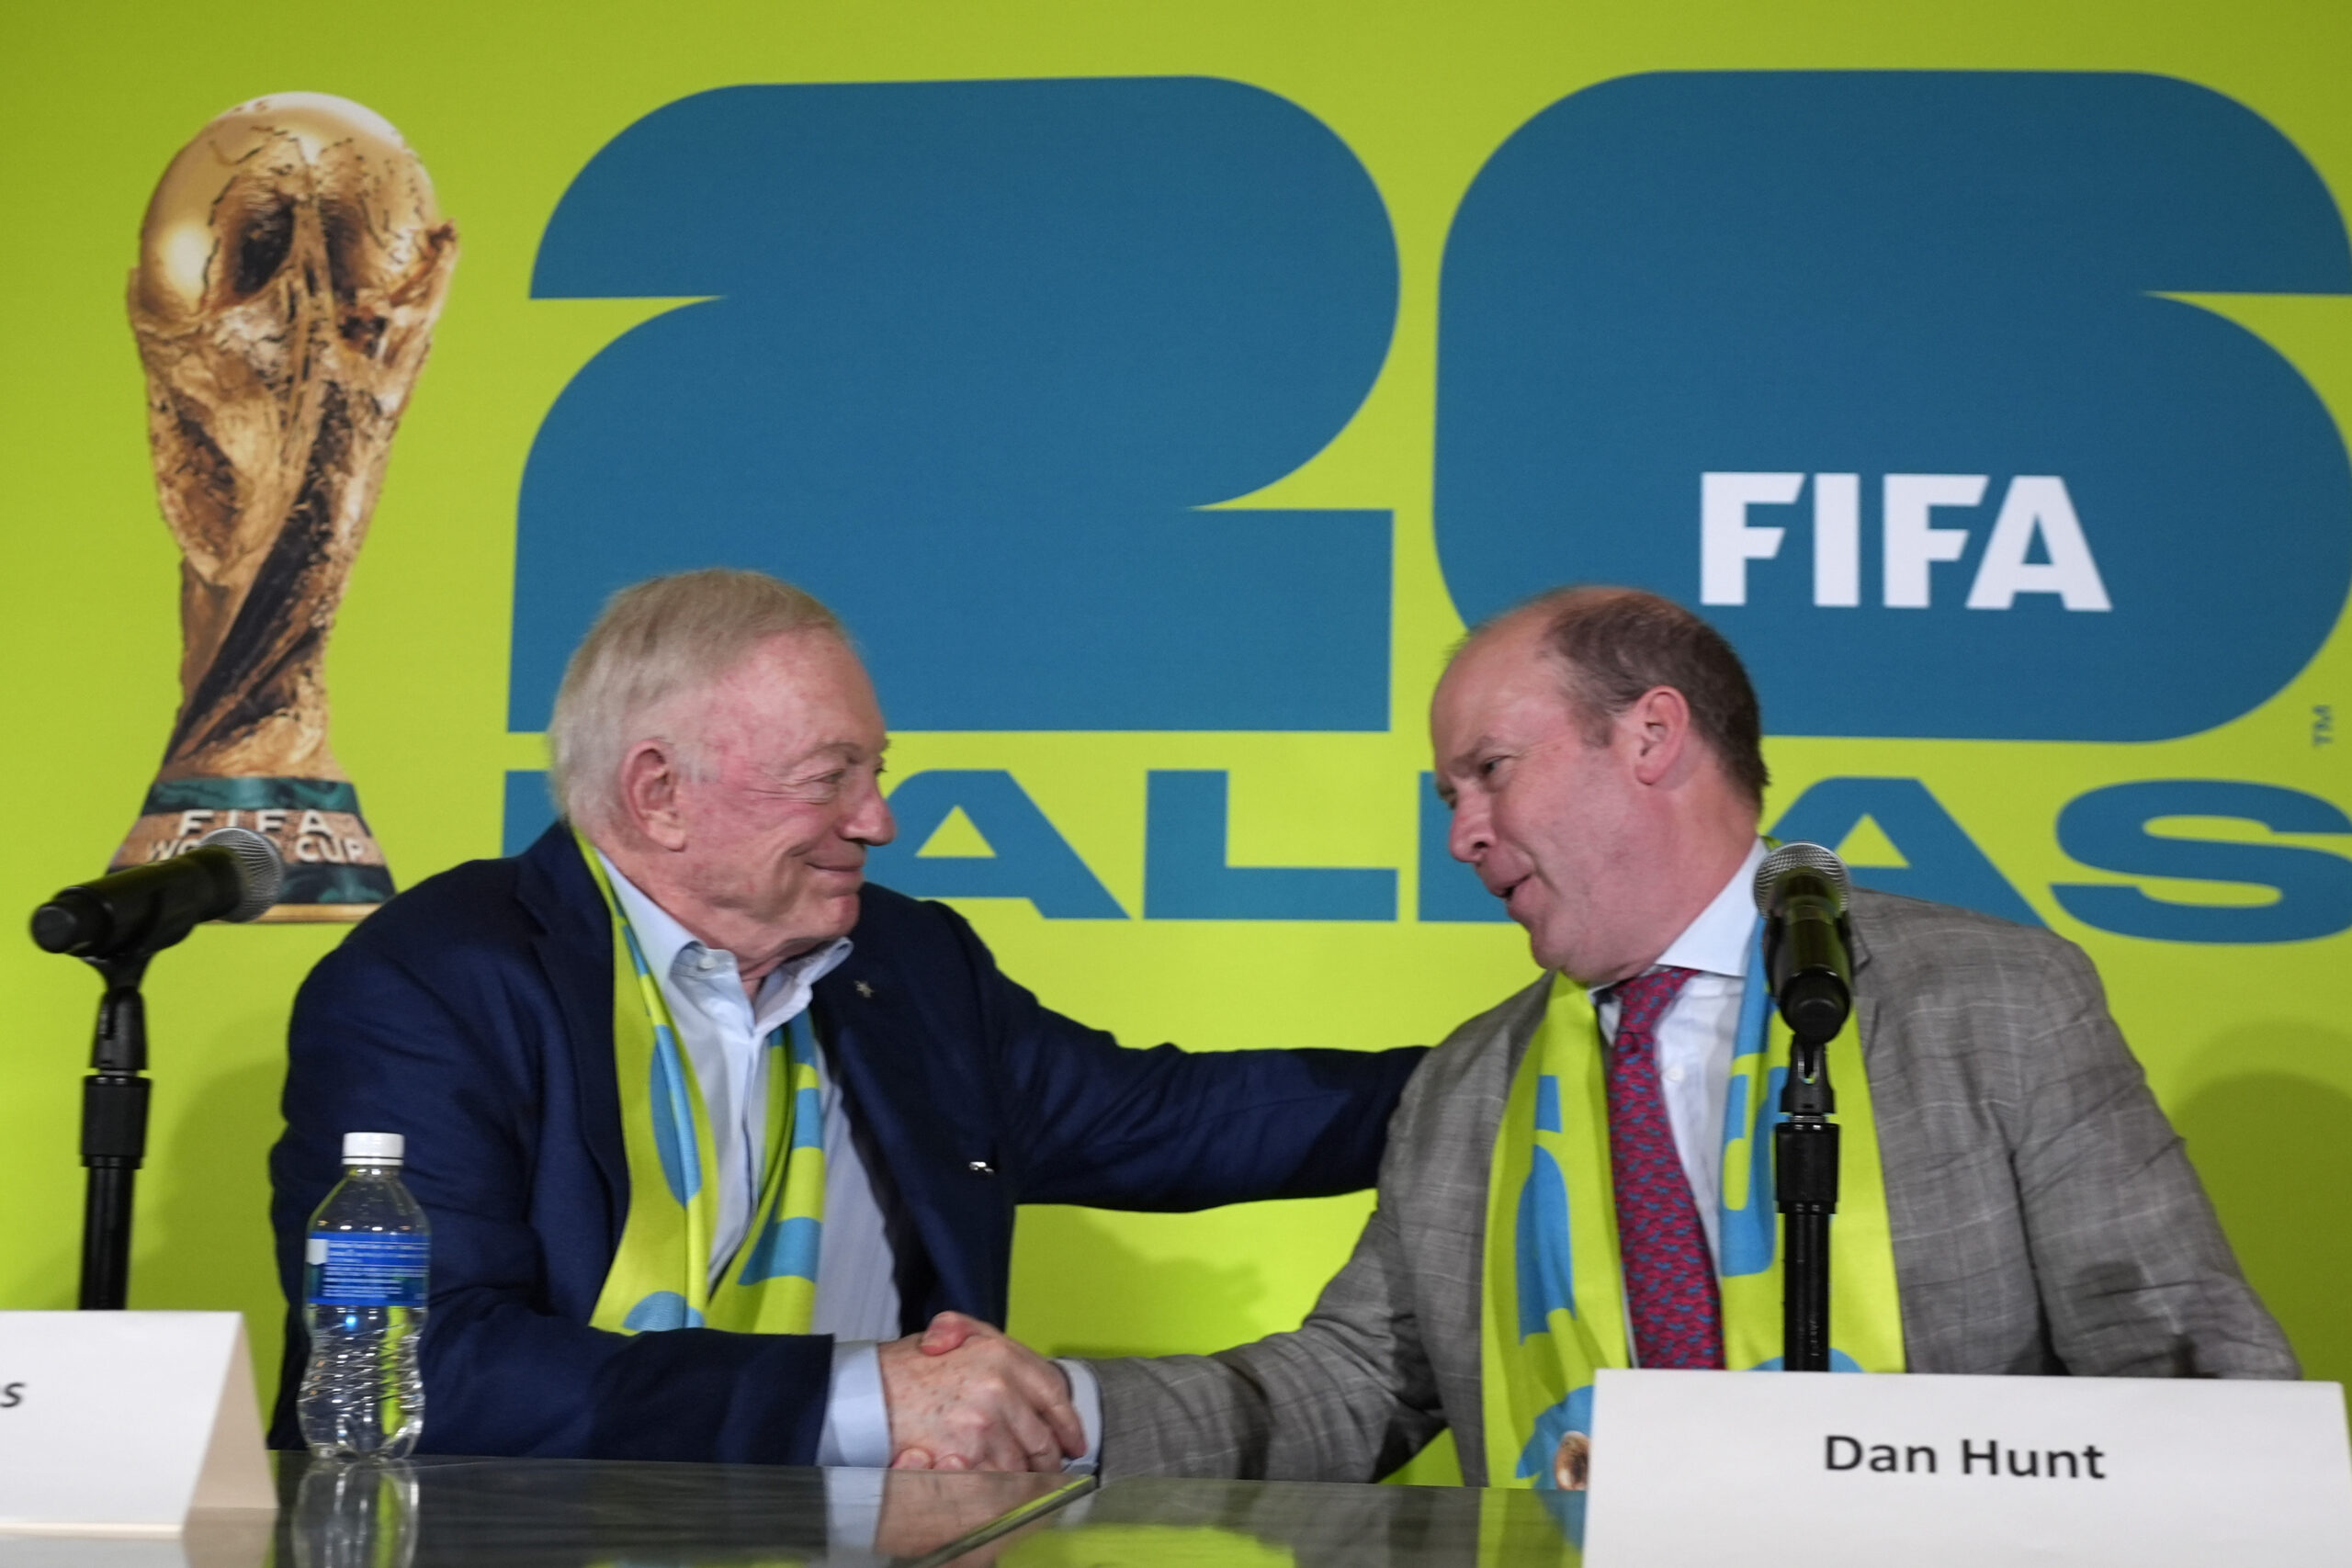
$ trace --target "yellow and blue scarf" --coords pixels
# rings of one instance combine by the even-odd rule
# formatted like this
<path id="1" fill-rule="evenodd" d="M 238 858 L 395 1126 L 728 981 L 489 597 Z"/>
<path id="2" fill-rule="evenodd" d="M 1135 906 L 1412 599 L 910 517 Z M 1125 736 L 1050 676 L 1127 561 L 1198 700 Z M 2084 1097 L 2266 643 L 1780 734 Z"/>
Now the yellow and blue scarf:
<path id="1" fill-rule="evenodd" d="M 581 850 L 610 913 L 614 936 L 614 1039 L 630 1195 L 623 1235 L 590 1321 L 594 1327 L 626 1333 L 703 1326 L 747 1332 L 806 1335 L 811 1326 L 825 1187 L 821 1097 L 808 1009 L 768 1035 L 767 1094 L 763 1175 L 750 1237 L 713 1286 L 710 1281 L 719 1176 L 705 1104 L 662 991 L 595 851 L 582 838 Z"/>
<path id="2" fill-rule="evenodd" d="M 1558 976 L 1544 1018 L 1513 1077 L 1492 1160 L 1486 1231 L 1482 1346 L 1484 1446 L 1490 1485 L 1554 1487 L 1554 1458 L 1567 1433 L 1591 1434 L 1593 1372 L 1631 1364 L 1611 1168 L 1602 1040 L 1589 988 Z M 1782 1340 L 1781 1275 L 1771 1145 L 1781 1090 L 1789 1070 L 1790 1034 L 1770 1003 L 1758 935 L 1746 986 L 1725 1105 L 1718 1259 L 1726 1367 L 1735 1370 L 1778 1370 Z M 1905 1366 L 1885 1190 L 1858 1026 L 1852 1021 L 1828 1046 L 1829 1075 L 1838 1092 L 1842 1189 L 1832 1233 L 1832 1370 L 1901 1372 Z"/>

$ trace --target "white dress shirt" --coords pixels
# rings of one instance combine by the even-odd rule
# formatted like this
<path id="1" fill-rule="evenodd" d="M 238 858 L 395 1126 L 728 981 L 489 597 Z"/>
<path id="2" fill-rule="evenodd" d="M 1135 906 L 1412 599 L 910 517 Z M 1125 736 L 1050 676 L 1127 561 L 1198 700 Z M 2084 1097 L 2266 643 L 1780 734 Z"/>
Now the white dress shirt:
<path id="1" fill-rule="evenodd" d="M 850 956 L 848 937 L 779 965 L 748 996 L 734 954 L 702 942 L 598 853 L 667 1007 L 710 1122 L 718 1181 L 709 1278 L 714 1287 L 739 1250 L 753 1222 L 766 1147 L 767 1037 L 808 1010 L 816 984 Z M 893 1457 L 878 1359 L 878 1342 L 900 1337 L 902 1306 L 883 1211 L 858 1151 L 847 1107 L 821 1043 L 816 1055 L 823 1117 L 826 1190 L 811 1332 L 835 1337 L 835 1352 L 819 1463 L 883 1468 Z M 1099 1384 L 1083 1365 L 1057 1360 L 1069 1378 L 1086 1432 L 1089 1452 L 1071 1466 L 1091 1470 L 1101 1431 Z"/>
<path id="2" fill-rule="evenodd" d="M 755 996 L 746 992 L 734 954 L 707 946 L 605 859 L 605 868 L 665 1002 L 708 1119 L 718 1170 L 718 1216 L 708 1267 L 713 1287 L 748 1235 L 758 1198 L 766 1147 L 767 1037 L 808 1010 L 815 984 L 849 956 L 853 944 L 845 938 L 781 964 L 760 984 Z M 825 1242 L 831 1244 L 835 1220 L 832 1150 L 829 1145 Z M 824 1086 L 829 1135 L 835 1095 L 820 1051 L 820 1077 Z M 888 1336 L 896 1337 L 895 1299 Z M 861 1168 L 859 1184 L 872 1196 Z"/>
<path id="3" fill-rule="evenodd" d="M 1753 877 L 1767 851 L 1759 839 L 1731 880 L 1651 966 L 1695 970 L 1657 1025 L 1656 1043 L 1661 1091 L 1677 1146 L 1713 1256 L 1720 1258 L 1721 1168 L 1728 1082 L 1747 976 L 1754 952 L 1758 918 L 1752 896 Z M 1604 1038 L 1614 1041 L 1620 1009 L 1614 996 L 1603 996 L 1597 1008 Z"/>

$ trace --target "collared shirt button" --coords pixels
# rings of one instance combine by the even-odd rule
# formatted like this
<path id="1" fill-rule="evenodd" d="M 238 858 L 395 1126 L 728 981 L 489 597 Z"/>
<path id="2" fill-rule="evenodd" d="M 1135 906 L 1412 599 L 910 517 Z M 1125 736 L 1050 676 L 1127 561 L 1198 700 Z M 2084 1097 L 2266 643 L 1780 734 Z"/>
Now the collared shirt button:
<path id="1" fill-rule="evenodd" d="M 1668 1082 L 1678 1083 L 1682 1081 L 1685 1076 L 1684 1069 L 1679 1066 L 1673 1066 L 1665 1069 L 1664 1076 Z"/>

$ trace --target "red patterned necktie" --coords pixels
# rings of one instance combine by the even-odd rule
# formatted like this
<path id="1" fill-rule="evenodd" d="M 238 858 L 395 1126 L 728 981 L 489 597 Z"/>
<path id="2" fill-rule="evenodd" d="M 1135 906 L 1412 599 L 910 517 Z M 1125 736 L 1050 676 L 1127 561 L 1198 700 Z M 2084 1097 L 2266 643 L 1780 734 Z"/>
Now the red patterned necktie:
<path id="1" fill-rule="evenodd" d="M 1656 1027 L 1694 970 L 1663 967 L 1618 985 L 1613 990 L 1620 1010 L 1615 1038 L 1605 1057 L 1612 1173 L 1626 1301 L 1639 1365 L 1645 1368 L 1722 1368 L 1724 1364 L 1718 1281 L 1691 1189 L 1675 1144 L 1662 1093 L 1656 1055 Z"/>

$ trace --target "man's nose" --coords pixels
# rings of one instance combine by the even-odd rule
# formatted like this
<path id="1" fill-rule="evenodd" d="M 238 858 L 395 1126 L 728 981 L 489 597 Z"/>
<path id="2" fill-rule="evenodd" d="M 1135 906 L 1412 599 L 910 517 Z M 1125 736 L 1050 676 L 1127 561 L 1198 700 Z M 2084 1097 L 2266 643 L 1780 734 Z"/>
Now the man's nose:
<path id="1" fill-rule="evenodd" d="M 895 818 L 876 782 L 869 782 L 865 789 L 863 797 L 842 827 L 843 836 L 871 846 L 880 846 L 889 842 L 897 836 Z"/>
<path id="2" fill-rule="evenodd" d="M 1475 864 L 1492 846 L 1493 840 L 1487 811 L 1484 803 L 1475 796 L 1466 795 L 1458 798 L 1453 806 L 1448 837 L 1448 850 L 1451 857 L 1462 863 Z"/>

